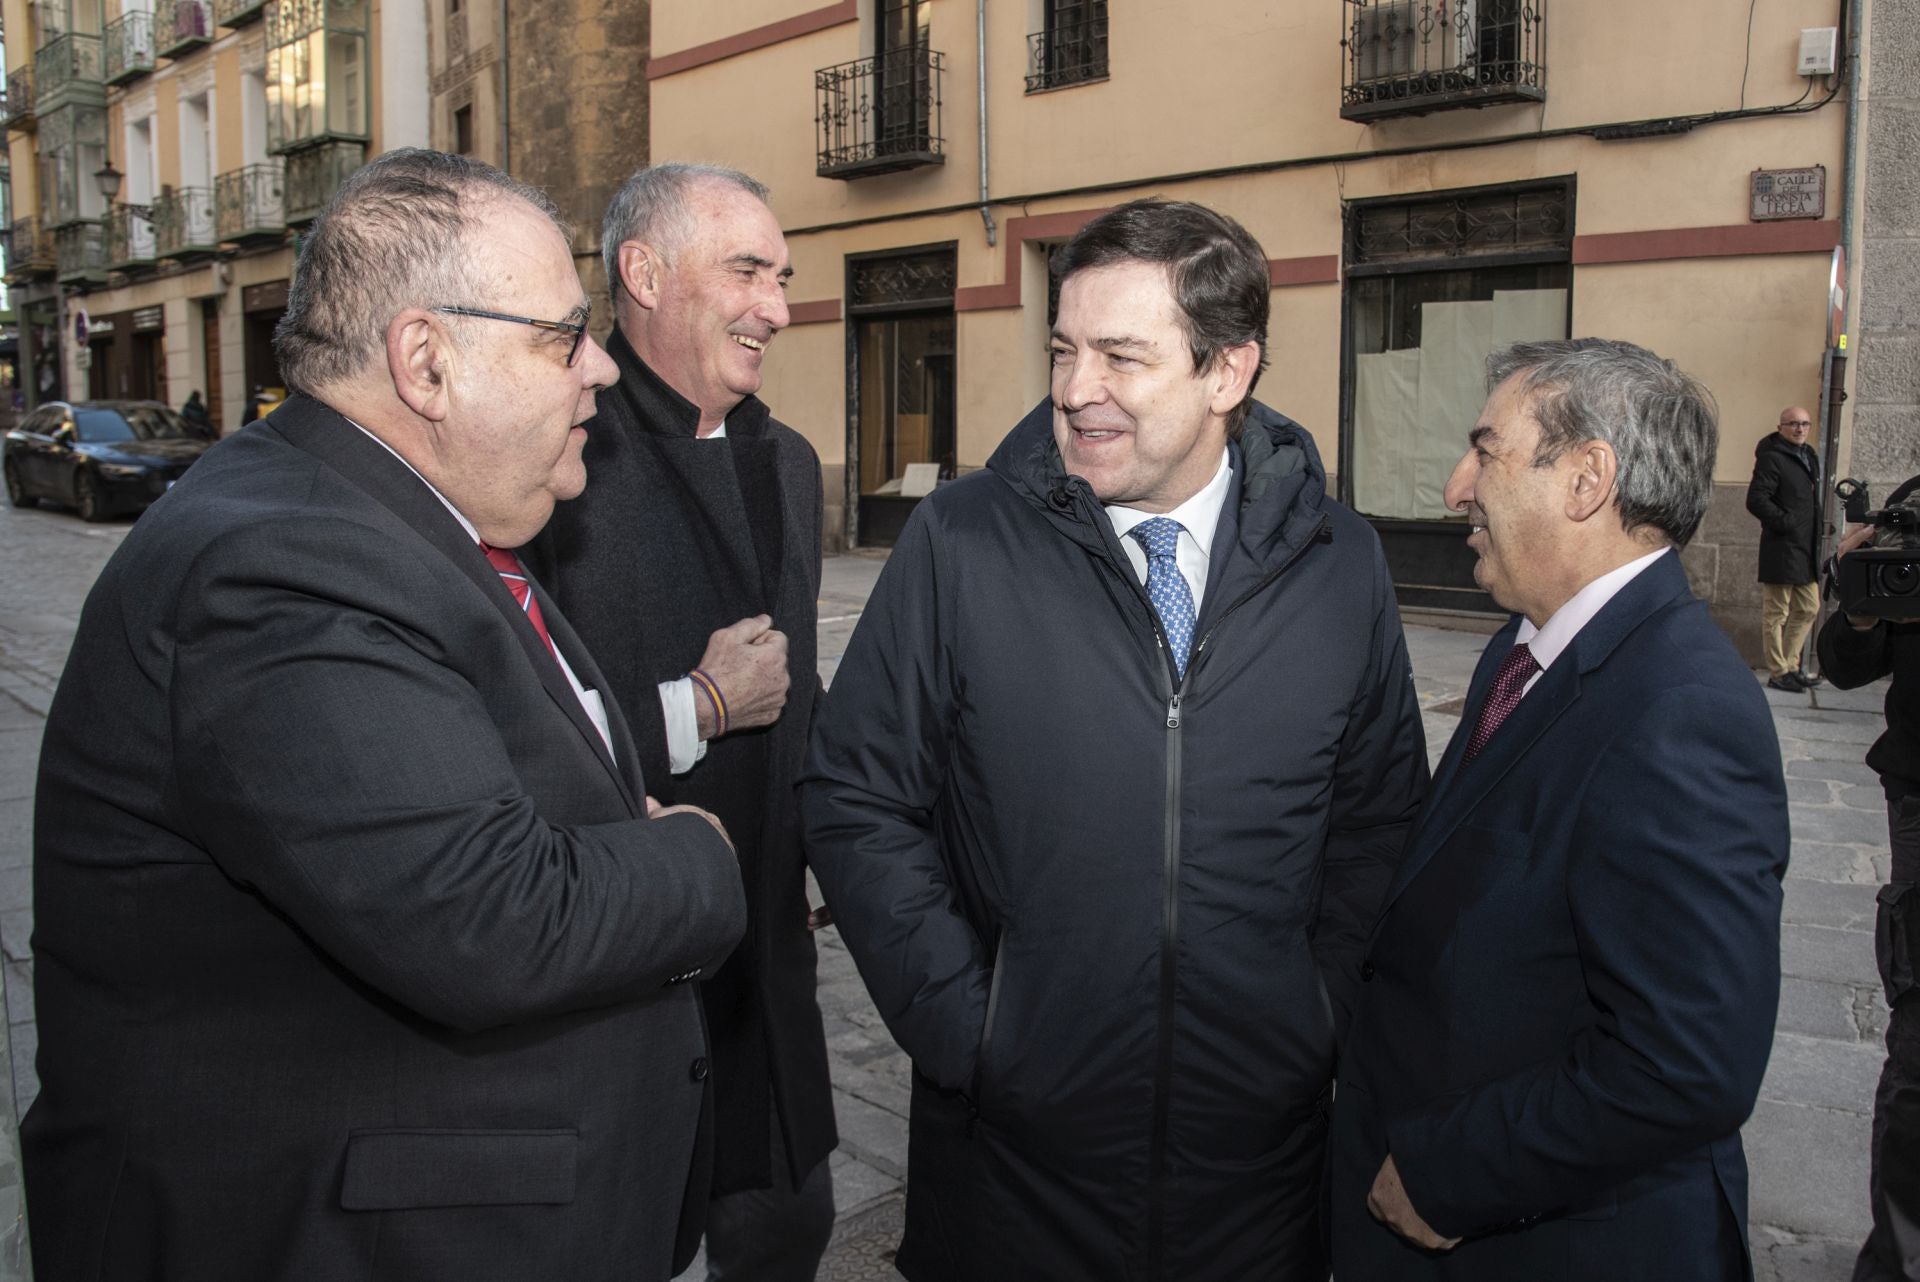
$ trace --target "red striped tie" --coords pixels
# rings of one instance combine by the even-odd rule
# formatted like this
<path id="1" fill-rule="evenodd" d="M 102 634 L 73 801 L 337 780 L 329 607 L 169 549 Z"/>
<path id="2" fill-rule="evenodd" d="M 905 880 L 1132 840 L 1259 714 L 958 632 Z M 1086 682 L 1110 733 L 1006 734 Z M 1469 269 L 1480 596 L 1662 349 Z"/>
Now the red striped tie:
<path id="1" fill-rule="evenodd" d="M 539 604 L 535 598 L 528 578 L 515 553 L 511 550 L 492 547 L 482 542 L 479 546 L 550 651 L 558 659 L 557 651 L 545 624 Z"/>

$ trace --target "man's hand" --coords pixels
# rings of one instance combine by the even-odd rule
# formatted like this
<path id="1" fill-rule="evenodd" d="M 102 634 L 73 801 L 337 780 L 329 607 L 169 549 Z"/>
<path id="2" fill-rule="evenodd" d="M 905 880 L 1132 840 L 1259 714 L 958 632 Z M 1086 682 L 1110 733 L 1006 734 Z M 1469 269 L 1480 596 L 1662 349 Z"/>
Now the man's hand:
<path id="1" fill-rule="evenodd" d="M 713 814 L 696 806 L 686 805 L 662 806 L 654 797 L 646 796 L 645 802 L 648 819 L 658 819 L 677 814 L 691 814 L 699 816 L 709 823 L 727 844 L 729 849 L 737 856 L 737 852 L 721 821 Z"/>
<path id="2" fill-rule="evenodd" d="M 777 720 L 786 702 L 789 685 L 786 635 L 772 628 L 770 616 L 764 614 L 741 620 L 713 633 L 699 667 L 718 688 L 728 710 L 728 731 L 766 726 Z M 717 714 L 697 680 L 693 684 L 700 739 L 714 739 L 718 728 Z"/>
<path id="3" fill-rule="evenodd" d="M 1835 562 L 1871 541 L 1876 531 L 1876 527 L 1868 523 L 1855 526 L 1846 533 L 1836 550 Z M 1878 617 L 1847 614 L 1848 623 L 1854 630 L 1869 631 L 1881 622 Z"/>
<path id="4" fill-rule="evenodd" d="M 1369 1194 L 1367 1202 L 1371 1214 L 1413 1244 L 1430 1250 L 1443 1251 L 1452 1249 L 1462 1239 L 1442 1237 L 1424 1221 L 1412 1205 L 1399 1176 L 1392 1156 L 1388 1154 Z"/>
<path id="5" fill-rule="evenodd" d="M 807 916 L 807 926 L 809 931 L 817 931 L 833 924 L 833 918 L 830 908 L 823 904 L 819 907 L 811 909 Z"/>

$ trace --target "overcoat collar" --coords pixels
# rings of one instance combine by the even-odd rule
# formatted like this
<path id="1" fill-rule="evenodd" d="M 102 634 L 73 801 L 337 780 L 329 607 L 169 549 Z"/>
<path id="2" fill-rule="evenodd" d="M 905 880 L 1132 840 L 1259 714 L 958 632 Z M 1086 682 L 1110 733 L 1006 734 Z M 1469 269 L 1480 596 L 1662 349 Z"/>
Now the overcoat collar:
<path id="1" fill-rule="evenodd" d="M 640 816 L 634 783 L 608 753 L 606 744 L 535 629 L 483 553 L 435 494 L 412 469 L 340 414 L 316 399 L 297 393 L 272 414 L 267 424 L 296 447 L 314 456 L 368 494 L 434 547 L 494 605 L 514 632 L 544 688 L 589 744 L 614 780 L 630 813 Z M 531 579 L 550 633 L 585 687 L 606 693 L 606 682 L 581 641 L 543 589 Z M 610 731 L 623 763 L 633 763 L 638 755 L 612 697 L 604 697 Z"/>
<path id="2" fill-rule="evenodd" d="M 692 438 L 697 434 L 700 409 L 668 384 L 639 356 L 623 332 L 616 327 L 605 346 L 620 371 L 620 380 L 600 396 L 613 398 L 622 408 L 623 416 L 635 422 L 641 429 L 658 435 Z M 725 415 L 728 438 L 764 435 L 770 415 L 765 404 L 750 394 Z"/>

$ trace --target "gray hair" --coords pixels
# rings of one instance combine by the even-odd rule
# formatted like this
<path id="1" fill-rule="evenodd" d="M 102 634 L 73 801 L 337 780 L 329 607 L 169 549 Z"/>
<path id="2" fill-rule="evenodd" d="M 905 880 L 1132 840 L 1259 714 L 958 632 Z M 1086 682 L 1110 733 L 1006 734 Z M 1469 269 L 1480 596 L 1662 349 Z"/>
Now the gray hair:
<path id="1" fill-rule="evenodd" d="M 1599 440 L 1611 445 L 1618 461 L 1614 501 L 1625 529 L 1656 528 L 1677 548 L 1685 547 L 1698 529 L 1710 499 L 1718 440 L 1717 405 L 1705 386 L 1671 362 L 1639 346 L 1619 340 L 1581 339 L 1520 343 L 1490 356 L 1487 370 L 1490 391 L 1518 375 L 1519 388 L 1542 431 L 1533 466 L 1548 466 L 1582 442 Z"/>
<path id="2" fill-rule="evenodd" d="M 741 171 L 719 165 L 672 162 L 642 167 L 626 180 L 610 202 L 602 225 L 602 251 L 610 295 L 616 298 L 621 287 L 618 259 L 620 246 L 627 241 L 646 241 L 666 253 L 684 244 L 694 231 L 694 217 L 689 205 L 688 195 L 701 183 L 717 182 L 731 185 L 766 203 L 770 196 L 769 188 Z"/>
<path id="3" fill-rule="evenodd" d="M 571 233 L 547 195 L 487 164 L 464 157 L 420 148 L 388 152 L 350 175 L 317 218 L 300 251 L 289 290 L 287 308 L 273 335 L 274 350 L 288 387 L 308 393 L 361 373 L 384 351 L 386 327 L 395 315 L 408 307 L 499 302 L 482 296 L 485 284 L 471 272 L 468 244 L 483 228 L 480 206 L 488 200 L 517 197 L 542 214 L 570 241 Z"/>

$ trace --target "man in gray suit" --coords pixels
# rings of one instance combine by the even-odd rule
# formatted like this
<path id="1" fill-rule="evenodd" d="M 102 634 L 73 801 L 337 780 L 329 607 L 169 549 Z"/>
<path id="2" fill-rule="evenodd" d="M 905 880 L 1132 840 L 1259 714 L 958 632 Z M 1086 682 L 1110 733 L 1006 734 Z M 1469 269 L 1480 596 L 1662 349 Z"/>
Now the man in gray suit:
<path id="1" fill-rule="evenodd" d="M 305 242 L 275 347 L 295 397 L 209 454 L 130 534 L 91 594 L 46 729 L 35 812 L 40 1097 L 22 1125 L 37 1274 L 43 1277 L 665 1280 L 692 1252 L 683 1216 L 705 1202 L 700 1137 L 708 1065 L 693 979 L 725 957 L 744 930 L 744 894 L 730 844 L 708 814 L 647 801 L 634 743 L 592 659 L 513 554 L 584 481 L 581 425 L 616 370 L 585 330 L 588 307 L 552 204 L 496 169 L 417 150 L 386 155 L 348 180 Z"/>

